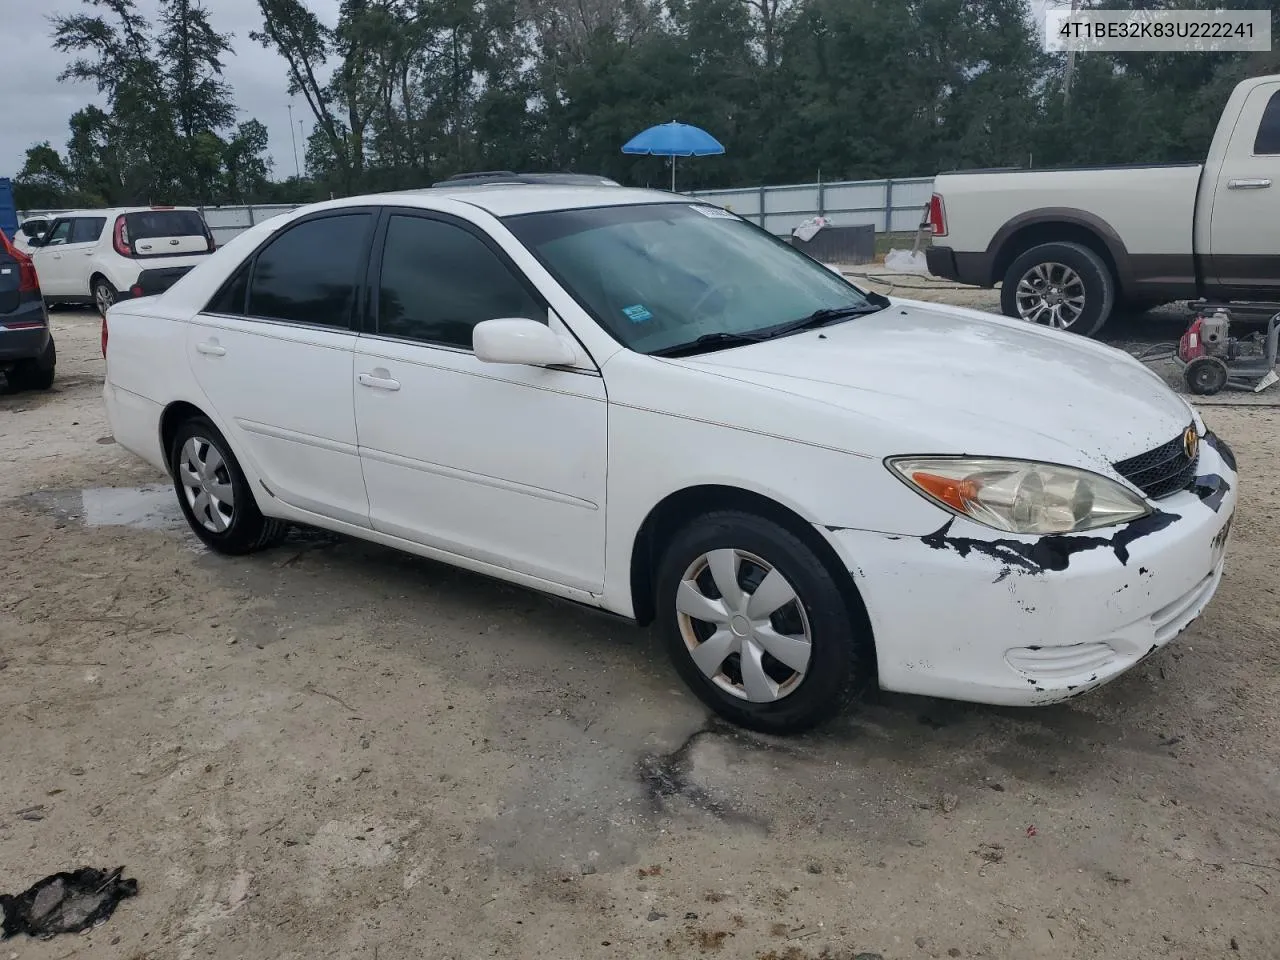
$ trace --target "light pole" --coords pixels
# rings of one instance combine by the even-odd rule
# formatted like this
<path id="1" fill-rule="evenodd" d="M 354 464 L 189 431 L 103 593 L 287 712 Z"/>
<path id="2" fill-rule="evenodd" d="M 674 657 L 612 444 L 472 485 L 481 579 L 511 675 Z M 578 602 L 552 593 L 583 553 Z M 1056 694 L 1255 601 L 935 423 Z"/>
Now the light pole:
<path id="1" fill-rule="evenodd" d="M 299 158 L 296 139 L 293 129 L 292 104 L 288 104 L 289 124 L 292 145 L 295 162 L 295 169 L 296 179 L 301 180 Z M 299 127 L 301 127 L 301 121 L 299 121 Z"/>

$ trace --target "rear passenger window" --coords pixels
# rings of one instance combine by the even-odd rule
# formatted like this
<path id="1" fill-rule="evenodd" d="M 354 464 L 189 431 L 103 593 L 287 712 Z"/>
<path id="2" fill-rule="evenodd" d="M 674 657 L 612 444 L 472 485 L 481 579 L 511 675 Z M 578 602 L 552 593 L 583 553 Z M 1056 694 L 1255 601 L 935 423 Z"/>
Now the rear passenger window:
<path id="1" fill-rule="evenodd" d="M 356 287 L 365 264 L 365 237 L 372 220 L 370 213 L 332 216 L 304 222 L 288 229 L 257 255 L 249 284 L 247 311 L 248 316 L 305 324 L 345 328 L 351 323 Z"/>
<path id="2" fill-rule="evenodd" d="M 1280 154 L 1280 91 L 1272 95 L 1265 109 L 1255 140 L 1253 151 L 1254 155 L 1273 155 Z"/>
<path id="3" fill-rule="evenodd" d="M 106 218 L 78 218 L 73 221 L 70 243 L 84 243 L 97 242 L 100 238 L 106 223 Z"/>
<path id="4" fill-rule="evenodd" d="M 492 249 L 471 232 L 446 222 L 421 217 L 392 216 L 388 224 L 380 278 L 377 333 L 471 350 L 473 326 L 488 319 L 522 317 L 547 323 L 547 310 Z"/>

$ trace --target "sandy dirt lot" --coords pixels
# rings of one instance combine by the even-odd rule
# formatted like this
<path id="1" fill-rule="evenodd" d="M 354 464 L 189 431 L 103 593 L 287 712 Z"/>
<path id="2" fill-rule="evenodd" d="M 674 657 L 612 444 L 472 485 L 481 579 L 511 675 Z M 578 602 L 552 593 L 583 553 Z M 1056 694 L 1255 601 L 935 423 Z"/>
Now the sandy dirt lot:
<path id="1" fill-rule="evenodd" d="M 965 957 L 1103 960 L 1280 956 L 1280 640 L 1277 410 L 1270 407 L 1205 409 L 1207 421 L 1235 445 L 1245 478 L 1226 580 L 1213 606 L 1181 639 L 1114 684 L 1065 705 L 1022 712 L 882 694 L 823 731 L 785 742 L 746 735 L 716 723 L 675 678 L 648 632 L 508 586 L 373 546 L 311 534 L 249 559 L 212 556 L 182 526 L 166 481 L 112 443 L 102 409 L 97 319 L 84 313 L 54 313 L 61 365 L 53 392 L 0 395 L 0 890 L 14 894 L 53 870 L 126 864 L 141 891 L 91 934 L 0 943 L 10 960 L 221 958 L 236 960 L 711 957 L 786 960 Z"/>

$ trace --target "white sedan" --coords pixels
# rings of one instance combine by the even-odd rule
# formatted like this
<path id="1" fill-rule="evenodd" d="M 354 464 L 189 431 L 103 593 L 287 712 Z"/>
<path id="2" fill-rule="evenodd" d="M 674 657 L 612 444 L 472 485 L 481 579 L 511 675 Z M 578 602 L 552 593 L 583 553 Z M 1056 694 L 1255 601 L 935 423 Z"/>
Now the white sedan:
<path id="1" fill-rule="evenodd" d="M 677 670 L 704 702 L 732 721 L 763 731 L 795 732 L 833 715 L 863 686 L 1006 705 L 1057 702 L 1107 682 L 1176 636 L 1206 607 L 1219 583 L 1238 483 L 1233 455 L 1182 399 L 1133 358 L 1094 342 L 988 314 L 868 294 L 753 225 L 717 207 L 663 193 L 608 187 L 467 185 L 324 202 L 260 224 L 223 247 L 162 295 L 114 305 L 104 323 L 107 410 L 117 442 L 169 473 L 193 532 L 215 551 L 241 554 L 277 543 L 291 523 L 320 527 L 423 555 L 659 626 Z"/>

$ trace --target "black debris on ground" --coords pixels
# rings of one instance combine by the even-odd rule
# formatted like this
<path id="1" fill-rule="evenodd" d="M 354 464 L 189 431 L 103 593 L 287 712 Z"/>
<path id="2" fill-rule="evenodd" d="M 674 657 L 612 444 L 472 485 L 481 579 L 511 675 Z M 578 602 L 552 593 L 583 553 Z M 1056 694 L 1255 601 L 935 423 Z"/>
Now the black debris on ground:
<path id="1" fill-rule="evenodd" d="M 24 933 L 43 940 L 62 933 L 78 933 L 103 923 L 112 915 L 121 900 L 137 895 L 138 885 L 135 879 L 123 878 L 124 866 L 109 872 L 87 867 L 70 873 L 56 873 L 39 881 L 24 892 L 15 896 L 0 894 L 0 907 L 3 911 L 2 940 Z"/>

